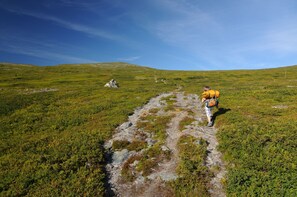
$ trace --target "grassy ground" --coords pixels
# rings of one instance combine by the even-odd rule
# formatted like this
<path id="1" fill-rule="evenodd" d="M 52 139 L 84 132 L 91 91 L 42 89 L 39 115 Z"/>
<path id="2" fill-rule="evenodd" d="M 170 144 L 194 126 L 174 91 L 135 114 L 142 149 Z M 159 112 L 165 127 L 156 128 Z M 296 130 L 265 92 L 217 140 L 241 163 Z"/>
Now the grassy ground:
<path id="1" fill-rule="evenodd" d="M 221 91 L 221 110 L 216 112 L 216 126 L 219 130 L 218 135 L 221 150 L 228 165 L 228 178 L 226 182 L 226 189 L 228 196 L 297 196 L 297 134 L 297 106 L 296 102 L 297 88 L 297 66 L 275 69 L 248 71 L 222 71 L 200 72 L 162 71 L 120 63 L 110 63 L 108 64 L 78 65 L 65 65 L 50 67 L 39 67 L 33 66 L 0 64 L 0 184 L 0 196 L 15 196 L 68 195 L 102 196 L 105 190 L 104 183 L 105 174 L 103 169 L 105 161 L 102 145 L 106 139 L 110 138 L 115 127 L 126 120 L 128 115 L 132 113 L 135 108 L 144 104 L 152 97 L 164 92 L 172 91 L 180 87 L 188 93 L 200 94 L 203 85 L 209 85 Z M 120 89 L 113 89 L 103 88 L 104 84 L 113 78 L 120 83 Z"/>

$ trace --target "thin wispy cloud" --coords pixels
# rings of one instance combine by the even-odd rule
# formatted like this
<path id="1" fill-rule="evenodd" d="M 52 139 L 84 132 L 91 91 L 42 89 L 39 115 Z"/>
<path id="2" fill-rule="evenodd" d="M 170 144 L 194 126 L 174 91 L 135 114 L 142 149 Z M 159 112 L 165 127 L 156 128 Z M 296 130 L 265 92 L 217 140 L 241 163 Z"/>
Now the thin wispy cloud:
<path id="1" fill-rule="evenodd" d="M 29 16 L 44 20 L 50 21 L 55 23 L 65 28 L 79 32 L 85 33 L 86 34 L 90 36 L 94 36 L 111 40 L 118 41 L 122 40 L 123 39 L 119 36 L 109 32 L 106 32 L 104 31 L 93 27 L 87 26 L 80 24 L 64 20 L 57 17 L 41 13 L 38 13 L 26 10 L 21 9 L 17 9 L 5 8 L 9 11 L 18 14 Z"/>
<path id="2" fill-rule="evenodd" d="M 44 6 L 50 9 L 62 8 L 69 9 L 75 9 L 87 11 L 94 13 L 98 13 L 98 11 L 99 9 L 104 10 L 104 4 L 105 0 L 99 0 L 101 1 L 95 0 L 87 0 L 89 1 L 81 0 L 50 0 L 52 1 L 43 0 L 42 3 Z"/>
<path id="3" fill-rule="evenodd" d="M 269 22 L 270 18 L 262 15 L 262 10 L 256 6 L 263 6 L 267 4 L 257 5 L 260 3 L 254 2 L 250 5 L 250 9 L 255 9 L 254 18 L 252 14 L 249 23 L 251 24 L 241 23 L 238 20 L 238 25 L 229 23 L 220 18 L 231 16 L 233 10 L 226 10 L 226 13 L 217 8 L 205 9 L 201 9 L 201 2 L 186 0 L 165 0 L 161 1 L 153 1 L 155 5 L 165 13 L 172 14 L 172 17 L 164 17 L 157 21 L 145 21 L 147 18 L 144 19 L 145 28 L 165 43 L 167 43 L 174 47 L 180 48 L 195 56 L 204 62 L 218 68 L 228 64 L 240 65 L 245 66 L 249 64 L 251 55 L 261 52 L 266 53 L 274 53 L 285 54 L 297 52 L 296 21 L 296 14 L 287 14 L 287 18 L 276 20 Z M 237 7 L 237 13 L 250 11 Z M 262 22 L 252 23 L 259 17 L 264 18 Z M 272 6 L 269 11 L 276 11 L 277 7 Z M 251 15 L 248 13 L 242 13 L 242 16 Z M 288 9 L 282 8 L 282 12 Z"/>
<path id="4" fill-rule="evenodd" d="M 163 0 L 165 1 L 155 2 L 157 7 L 158 5 L 163 9 L 164 13 L 170 13 L 173 15 L 169 18 L 162 19 L 156 23 L 151 23 L 149 27 L 156 35 L 164 41 L 175 44 L 179 44 L 184 43 L 184 45 L 192 43 L 197 41 L 197 40 L 201 41 L 202 36 L 206 33 L 211 34 L 211 32 L 216 33 L 221 31 L 221 27 L 219 23 L 209 14 L 203 11 L 198 7 L 194 4 L 188 1 L 175 1 Z"/>
<path id="5" fill-rule="evenodd" d="M 122 61 L 132 62 L 141 58 L 141 56 L 135 56 L 131 57 L 119 58 L 117 58 L 117 60 Z"/>
<path id="6" fill-rule="evenodd" d="M 84 63 L 97 62 L 93 60 L 92 60 L 64 54 L 53 52 L 41 50 L 27 46 L 11 45 L 4 49 L 2 48 L 1 47 L 0 51 L 3 51 L 11 53 L 26 55 L 43 59 L 54 60 L 61 61 L 67 63 Z"/>
<path id="7" fill-rule="evenodd" d="M 74 46 L 68 45 L 61 43 L 49 42 L 42 40 L 42 41 L 32 38 L 25 37 L 21 37 L 18 33 L 10 34 L 6 31 L 0 30 L 1 37 L 0 38 L 0 51 L 5 52 L 9 52 L 9 53 L 25 55 L 42 59 L 53 60 L 71 63 L 78 63 L 93 62 L 97 61 L 93 60 L 73 55 L 64 54 L 69 50 L 66 50 L 70 48 L 74 49 L 77 48 L 77 50 L 82 50 Z"/>
<path id="8" fill-rule="evenodd" d="M 40 50 L 49 52 L 44 57 L 52 56 L 60 51 L 67 56 L 81 57 L 83 59 L 96 59 L 100 61 L 124 61 L 161 68 L 184 69 L 218 69 L 255 68 L 272 65 L 285 65 L 296 64 L 297 58 L 297 14 L 296 10 L 297 2 L 292 0 L 269 0 L 258 1 L 254 0 L 244 1 L 229 0 L 225 1 L 179 0 L 161 0 L 139 1 L 129 0 L 125 1 L 119 0 L 54 0 L 50 1 L 44 0 L 37 1 L 31 0 L 22 1 L 18 0 L 0 0 L 0 17 L 8 19 L 0 30 L 2 41 L 6 39 L 1 30 L 6 29 L 9 34 L 15 35 L 18 39 L 0 43 L 0 47 L 5 48 L 5 44 L 11 44 L 19 47 L 23 41 L 31 56 Z M 23 56 L 0 53 L 0 58 L 7 61 L 15 57 L 21 60 Z M 18 36 L 13 32 L 19 32 Z M 72 46 L 60 46 L 64 44 Z M 61 60 L 63 57 L 56 56 Z M 141 57 L 134 54 L 141 54 Z"/>
<path id="9" fill-rule="evenodd" d="M 95 0 L 87 0 L 89 1 L 81 0 L 58 0 L 57 3 L 59 3 L 63 5 L 64 6 L 70 6 L 86 8 L 91 8 L 95 6 L 99 6 L 102 5 L 102 0 L 101 1 Z"/>
<path id="10" fill-rule="evenodd" d="M 263 42 L 265 42 L 260 49 L 265 50 L 270 50 L 281 54 L 286 53 L 296 53 L 297 51 L 297 36 L 296 38 L 297 32 L 297 25 L 294 27 L 280 27 L 279 25 L 279 29 L 275 29 L 270 32 L 268 32 L 264 35 Z"/>

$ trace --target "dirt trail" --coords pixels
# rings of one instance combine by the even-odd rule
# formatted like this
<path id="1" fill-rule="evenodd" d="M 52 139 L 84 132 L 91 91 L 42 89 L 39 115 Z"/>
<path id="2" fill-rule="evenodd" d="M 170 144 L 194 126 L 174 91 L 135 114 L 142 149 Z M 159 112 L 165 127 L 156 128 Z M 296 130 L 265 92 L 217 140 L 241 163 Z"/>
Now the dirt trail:
<path id="1" fill-rule="evenodd" d="M 153 172 L 147 176 L 142 176 L 142 174 L 137 174 L 136 179 L 132 182 L 126 182 L 121 179 L 121 171 L 126 161 L 133 156 L 141 154 L 144 150 L 138 152 L 134 151 L 123 150 L 113 152 L 111 163 L 107 165 L 106 169 L 109 174 L 109 182 L 111 189 L 115 194 L 115 196 L 145 196 L 149 197 L 156 196 L 172 196 L 171 191 L 166 187 L 165 183 L 178 177 L 175 171 L 179 161 L 177 143 L 180 137 L 184 135 L 191 135 L 197 138 L 204 138 L 208 143 L 207 149 L 208 153 L 206 161 L 206 166 L 211 169 L 217 168 L 215 175 L 211 180 L 209 192 L 211 196 L 222 197 L 225 195 L 221 182 L 226 173 L 225 167 L 221 159 L 221 154 L 217 149 L 216 129 L 214 127 L 210 128 L 205 126 L 201 126 L 198 124 L 205 119 L 204 111 L 201 103 L 197 95 L 185 95 L 181 92 L 171 93 L 163 94 L 151 99 L 148 104 L 144 105 L 142 108 L 136 109 L 133 115 L 129 117 L 129 120 L 118 127 L 115 134 L 112 139 L 105 144 L 106 149 L 111 150 L 112 144 L 115 140 L 124 140 L 131 141 L 136 138 L 139 133 L 139 129 L 136 125 L 140 118 L 149 113 L 150 110 L 156 108 L 158 109 L 157 115 L 161 116 L 167 113 L 167 114 L 174 115 L 167 126 L 166 133 L 167 133 L 167 137 L 162 149 L 166 149 L 170 150 L 171 154 L 170 160 L 165 160 L 159 163 L 157 168 L 153 170 Z M 188 125 L 185 130 L 179 132 L 179 122 L 188 116 L 193 116 L 195 121 Z M 168 112 L 164 110 L 167 104 L 164 98 L 168 97 L 173 95 L 175 100 L 174 107 L 175 110 Z M 149 135 L 148 135 L 146 140 L 148 144 L 151 139 Z M 191 115 L 188 113 L 192 111 Z"/>

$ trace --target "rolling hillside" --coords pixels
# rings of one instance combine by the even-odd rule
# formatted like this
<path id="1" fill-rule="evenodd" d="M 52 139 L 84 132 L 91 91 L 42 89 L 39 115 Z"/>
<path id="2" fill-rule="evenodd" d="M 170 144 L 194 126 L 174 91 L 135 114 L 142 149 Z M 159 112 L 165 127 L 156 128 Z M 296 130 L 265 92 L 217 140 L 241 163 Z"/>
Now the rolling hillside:
<path id="1" fill-rule="evenodd" d="M 49 196 L 104 196 L 107 188 L 105 168 L 106 162 L 104 143 L 112 137 L 116 127 L 125 122 L 135 109 L 147 103 L 151 98 L 166 92 L 172 92 L 178 89 L 186 94 L 200 94 L 204 85 L 208 85 L 221 91 L 220 106 L 223 110 L 216 112 L 216 120 L 217 136 L 219 143 L 219 149 L 222 153 L 228 173 L 224 183 L 227 196 L 297 196 L 297 190 L 297 85 L 297 66 L 284 67 L 275 69 L 226 71 L 164 71 L 122 63 L 106 63 L 75 65 L 62 65 L 46 67 L 28 65 L 0 64 L 0 196 L 41 196 L 45 194 Z M 102 87 L 111 79 L 117 80 L 121 88 L 111 89 Z"/>

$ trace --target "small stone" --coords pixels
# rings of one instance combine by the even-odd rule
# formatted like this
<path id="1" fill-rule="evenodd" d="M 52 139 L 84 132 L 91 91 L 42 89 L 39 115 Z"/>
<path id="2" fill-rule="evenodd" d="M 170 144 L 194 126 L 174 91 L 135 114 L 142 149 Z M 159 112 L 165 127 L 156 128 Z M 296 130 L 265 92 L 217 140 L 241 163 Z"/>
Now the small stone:
<path id="1" fill-rule="evenodd" d="M 150 138 L 147 138 L 146 141 L 149 147 L 153 146 L 157 141 Z"/>
<path id="2" fill-rule="evenodd" d="M 139 162 L 140 161 L 136 160 L 131 164 L 131 167 L 135 167 Z"/>
<path id="3" fill-rule="evenodd" d="M 113 141 L 111 140 L 110 140 L 104 144 L 104 148 L 106 149 L 110 149 L 112 146 Z"/>
<path id="4" fill-rule="evenodd" d="M 141 176 L 137 177 L 137 179 L 135 181 L 136 184 L 143 184 L 145 182 L 145 178 L 142 176 Z"/>
<path id="5" fill-rule="evenodd" d="M 196 143 L 196 144 L 201 145 L 202 144 L 201 140 L 197 140 Z"/>
<path id="6" fill-rule="evenodd" d="M 275 105 L 277 106 L 272 106 L 272 108 L 279 109 L 287 109 L 289 107 L 286 105 Z"/>
<path id="7" fill-rule="evenodd" d="M 124 123 L 120 126 L 122 130 L 123 129 L 126 129 L 132 126 L 133 124 L 130 122 L 126 122 Z"/>
<path id="8" fill-rule="evenodd" d="M 160 173 L 160 178 L 164 181 L 168 181 L 177 179 L 179 177 L 174 173 L 162 173 L 161 175 Z"/>
<path id="9" fill-rule="evenodd" d="M 85 163 L 87 168 L 93 167 L 91 166 L 93 165 L 89 162 L 87 162 Z"/>
<path id="10" fill-rule="evenodd" d="M 161 150 L 164 151 L 170 151 L 170 150 L 167 146 L 163 145 L 162 147 L 161 145 Z"/>

